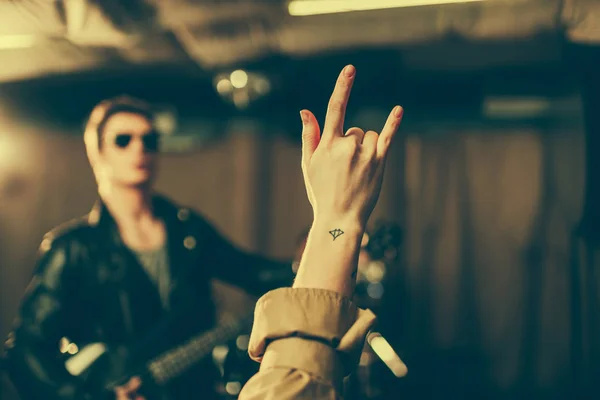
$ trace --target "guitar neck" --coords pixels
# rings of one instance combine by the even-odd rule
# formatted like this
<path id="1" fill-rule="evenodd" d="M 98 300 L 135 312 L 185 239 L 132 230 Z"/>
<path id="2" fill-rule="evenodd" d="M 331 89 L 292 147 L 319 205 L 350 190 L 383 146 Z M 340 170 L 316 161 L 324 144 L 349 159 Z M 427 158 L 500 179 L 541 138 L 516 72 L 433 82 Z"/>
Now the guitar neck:
<path id="1" fill-rule="evenodd" d="M 215 328 L 189 340 L 185 343 L 161 355 L 150 361 L 147 365 L 147 369 L 151 374 L 156 383 L 163 385 L 172 379 L 179 376 L 184 372 L 211 353 L 215 346 L 229 341 L 234 338 L 248 326 L 252 324 L 253 313 L 240 319 L 228 316 Z"/>

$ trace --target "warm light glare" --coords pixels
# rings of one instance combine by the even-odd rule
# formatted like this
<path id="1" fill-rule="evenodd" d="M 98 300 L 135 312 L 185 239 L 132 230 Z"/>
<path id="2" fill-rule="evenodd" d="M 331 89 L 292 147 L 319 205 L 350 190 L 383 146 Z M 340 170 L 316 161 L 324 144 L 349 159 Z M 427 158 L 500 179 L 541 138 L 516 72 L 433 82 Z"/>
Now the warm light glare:
<path id="1" fill-rule="evenodd" d="M 364 273 L 367 280 L 371 283 L 378 283 L 382 281 L 384 277 L 386 272 L 384 263 L 380 261 L 373 261 L 368 264 Z"/>
<path id="2" fill-rule="evenodd" d="M 70 341 L 65 337 L 64 337 L 60 339 L 59 344 L 59 350 L 62 354 L 66 354 L 68 351 L 68 347 L 70 343 Z"/>
<path id="3" fill-rule="evenodd" d="M 240 92 L 237 92 L 233 93 L 233 102 L 235 106 L 239 109 L 244 109 L 248 107 L 250 102 L 250 98 L 248 92 L 244 91 Z"/>
<path id="4" fill-rule="evenodd" d="M 73 343 L 69 343 L 65 350 L 72 355 L 65 363 L 65 367 L 70 374 L 74 376 L 78 376 L 85 371 L 99 358 L 108 350 L 105 345 L 101 343 L 92 343 L 85 346 L 80 350 L 77 345 Z"/>
<path id="5" fill-rule="evenodd" d="M 293 16 L 301 16 L 359 11 L 363 11 L 383 9 L 434 5 L 477 2 L 485 0 L 291 0 L 288 6 L 289 14 Z"/>
<path id="6" fill-rule="evenodd" d="M 226 94 L 231 92 L 233 88 L 233 87 L 229 79 L 220 79 L 217 84 L 216 87 L 217 91 L 221 94 Z"/>
<path id="7" fill-rule="evenodd" d="M 248 350 L 249 343 L 249 339 L 250 339 L 248 335 L 240 335 L 236 340 L 236 345 L 239 350 L 244 351 Z"/>
<path id="8" fill-rule="evenodd" d="M 520 117 L 524 118 L 529 117 L 535 117 L 547 114 L 552 111 L 552 104 L 548 99 L 542 98 L 524 98 L 507 97 L 503 98 L 486 98 L 483 105 L 484 111 L 486 115 L 494 117 Z"/>
<path id="9" fill-rule="evenodd" d="M 367 341 L 373 350 L 388 367 L 396 377 L 402 377 L 406 375 L 408 371 L 407 367 L 384 337 L 380 334 L 376 332 L 373 332 L 368 335 Z"/>
<path id="10" fill-rule="evenodd" d="M 381 299 L 383 295 L 384 291 L 383 285 L 380 283 L 370 283 L 367 287 L 367 294 L 373 299 Z"/>
<path id="11" fill-rule="evenodd" d="M 0 37 L 0 49 L 18 49 L 29 48 L 34 46 L 36 41 L 36 37 L 32 35 L 4 35 Z"/>
<path id="12" fill-rule="evenodd" d="M 224 366 L 229 350 L 228 346 L 224 345 L 220 345 L 218 346 L 217 346 L 213 349 L 212 354 L 213 361 L 219 370 L 222 377 L 225 373 Z"/>
<path id="13" fill-rule="evenodd" d="M 265 96 L 271 91 L 271 83 L 266 76 L 260 73 L 254 73 L 239 69 L 234 71 L 217 75 L 213 81 L 217 92 L 225 100 L 232 103 L 237 109 L 245 109 L 249 107 L 252 102 Z"/>
<path id="14" fill-rule="evenodd" d="M 77 345 L 73 343 L 70 343 L 67 347 L 67 351 L 70 355 L 74 355 L 78 353 L 79 350 Z"/>
<path id="15" fill-rule="evenodd" d="M 227 393 L 233 396 L 234 396 L 238 395 L 241 390 L 242 386 L 240 382 L 235 381 L 227 382 L 227 383 L 225 388 Z"/>
<path id="16" fill-rule="evenodd" d="M 257 77 L 253 85 L 256 92 L 260 95 L 264 95 L 268 93 L 270 91 L 271 87 L 269 81 L 266 79 L 261 77 Z"/>
<path id="17" fill-rule="evenodd" d="M 220 364 L 225 361 L 225 357 L 226 358 L 229 351 L 228 347 L 223 345 L 221 345 L 215 347 L 212 352 L 213 360 L 218 364 Z"/>
<path id="18" fill-rule="evenodd" d="M 162 110 L 157 112 L 156 112 L 154 120 L 154 125 L 162 134 L 171 135 L 175 133 L 177 126 L 177 120 L 174 112 L 166 110 Z"/>
<path id="19" fill-rule="evenodd" d="M 248 81 L 248 75 L 245 71 L 241 70 L 236 70 L 231 73 L 230 81 L 231 81 L 232 86 L 239 89 L 243 88 L 247 85 Z"/>

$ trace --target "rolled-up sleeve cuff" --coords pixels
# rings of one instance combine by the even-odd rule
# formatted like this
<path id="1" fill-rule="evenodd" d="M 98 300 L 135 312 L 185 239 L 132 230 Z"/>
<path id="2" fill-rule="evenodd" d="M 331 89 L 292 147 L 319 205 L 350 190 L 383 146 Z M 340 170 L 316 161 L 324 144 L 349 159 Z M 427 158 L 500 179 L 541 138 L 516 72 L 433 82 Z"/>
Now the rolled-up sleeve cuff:
<path id="1" fill-rule="evenodd" d="M 303 370 L 318 378 L 336 384 L 341 382 L 341 378 L 349 373 L 358 360 L 367 334 L 375 321 L 375 315 L 369 310 L 361 310 L 349 299 L 338 293 L 321 289 L 302 289 L 283 288 L 269 292 L 258 301 L 255 311 L 255 320 L 249 344 L 249 353 L 251 358 L 262 363 L 261 370 L 268 368 L 281 367 Z"/>

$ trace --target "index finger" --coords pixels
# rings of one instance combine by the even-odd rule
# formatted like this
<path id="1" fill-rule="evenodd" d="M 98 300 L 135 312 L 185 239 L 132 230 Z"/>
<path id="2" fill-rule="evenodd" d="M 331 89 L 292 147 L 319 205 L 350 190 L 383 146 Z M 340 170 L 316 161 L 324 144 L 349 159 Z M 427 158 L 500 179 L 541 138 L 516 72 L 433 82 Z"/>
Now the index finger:
<path id="1" fill-rule="evenodd" d="M 339 76 L 329 102 L 323 130 L 322 139 L 330 139 L 336 136 L 343 136 L 344 118 L 349 97 L 354 80 L 356 69 L 351 65 L 347 65 L 342 71 Z"/>

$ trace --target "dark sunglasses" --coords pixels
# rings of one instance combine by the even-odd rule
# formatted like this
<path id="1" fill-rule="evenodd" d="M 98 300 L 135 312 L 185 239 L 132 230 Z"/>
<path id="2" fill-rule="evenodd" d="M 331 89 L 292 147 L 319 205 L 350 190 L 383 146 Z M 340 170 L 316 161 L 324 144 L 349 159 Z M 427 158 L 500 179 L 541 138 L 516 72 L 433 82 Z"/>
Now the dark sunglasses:
<path id="1" fill-rule="evenodd" d="M 154 152 L 158 151 L 160 137 L 158 133 L 154 132 L 147 134 L 139 136 L 143 142 L 144 150 L 148 152 Z M 130 144 L 132 140 L 134 135 L 130 134 L 123 133 L 115 135 L 115 145 L 120 148 L 126 148 Z"/>

